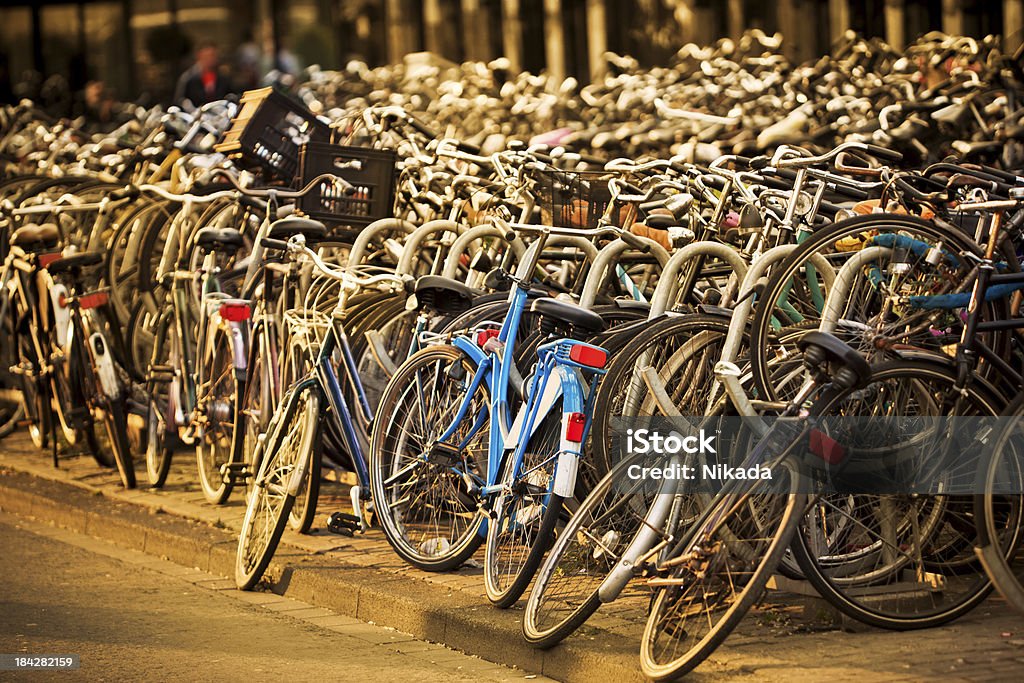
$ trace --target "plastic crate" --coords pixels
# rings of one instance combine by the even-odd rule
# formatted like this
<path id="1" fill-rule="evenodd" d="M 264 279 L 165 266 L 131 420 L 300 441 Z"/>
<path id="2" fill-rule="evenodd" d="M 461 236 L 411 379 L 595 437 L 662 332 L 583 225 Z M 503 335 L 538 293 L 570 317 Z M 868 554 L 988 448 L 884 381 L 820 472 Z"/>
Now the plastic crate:
<path id="1" fill-rule="evenodd" d="M 553 227 L 563 227 L 587 229 L 596 227 L 608 208 L 611 198 L 608 181 L 616 175 L 603 171 L 568 171 L 538 170 L 532 172 L 534 183 L 532 190 L 541 213 L 542 222 Z M 615 217 L 610 215 L 609 219 L 615 222 Z"/>
<path id="2" fill-rule="evenodd" d="M 330 224 L 361 228 L 379 219 L 393 216 L 396 154 L 393 150 L 346 146 L 316 142 L 304 144 L 300 151 L 299 187 L 303 187 L 318 175 L 328 173 L 341 177 L 356 188 L 351 194 L 341 195 L 334 184 L 325 182 L 298 200 L 298 207 L 310 217 Z"/>
<path id="3" fill-rule="evenodd" d="M 298 167 L 300 145 L 310 141 L 329 141 L 331 137 L 330 127 L 301 104 L 271 87 L 261 89 L 246 91 L 241 98 L 239 112 L 232 122 L 232 126 L 225 134 L 221 142 L 214 146 L 215 151 L 227 154 L 241 154 L 244 159 L 259 165 L 285 179 L 292 180 Z"/>

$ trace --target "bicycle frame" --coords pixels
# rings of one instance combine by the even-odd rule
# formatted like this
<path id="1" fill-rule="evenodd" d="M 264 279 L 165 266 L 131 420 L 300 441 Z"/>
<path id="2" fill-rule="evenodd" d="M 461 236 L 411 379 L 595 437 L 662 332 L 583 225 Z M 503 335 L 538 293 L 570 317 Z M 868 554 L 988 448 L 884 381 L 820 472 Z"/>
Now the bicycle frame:
<path id="1" fill-rule="evenodd" d="M 511 454 L 514 473 L 519 474 L 530 437 L 558 399 L 562 397 L 563 426 L 553 493 L 568 497 L 573 493 L 578 462 L 592 419 L 592 406 L 595 393 L 584 388 L 584 383 L 569 364 L 558 359 L 556 352 L 559 344 L 574 343 L 567 340 L 555 340 L 538 347 L 539 359 L 524 402 L 514 421 L 510 421 L 509 405 L 510 371 L 514 363 L 515 344 L 520 322 L 528 299 L 528 274 L 532 274 L 545 242 L 543 237 L 532 244 L 517 271 L 518 276 L 509 296 L 509 310 L 494 341 L 480 347 L 468 336 L 460 335 L 452 341 L 453 346 L 464 352 L 476 367 L 469 387 L 452 422 L 438 440 L 444 442 L 450 438 L 466 415 L 473 398 L 482 383 L 486 382 L 489 393 L 488 417 L 495 428 L 490 429 L 486 479 L 476 493 L 485 499 L 503 490 L 504 486 L 498 479 Z M 585 415 L 583 434 L 580 442 L 568 441 L 564 427 L 568 416 L 575 413 Z M 481 411 L 466 438 L 457 446 L 461 449 L 484 425 L 484 416 Z M 587 368 L 599 374 L 604 371 Z"/>
<path id="2" fill-rule="evenodd" d="M 340 315 L 334 314 L 322 343 L 314 366 L 305 377 L 294 384 L 289 390 L 285 415 L 290 416 L 295 409 L 297 397 L 306 389 L 312 387 L 326 398 L 334 416 L 334 422 L 340 429 L 343 441 L 354 462 L 358 485 L 353 490 L 353 502 L 361 500 L 369 485 L 369 474 L 364 451 L 359 436 L 353 414 L 342 390 L 338 375 L 334 368 L 333 359 L 336 350 L 341 352 L 344 370 L 354 389 L 363 417 L 368 421 L 372 418 L 359 377 Z M 308 461 L 303 459 L 292 473 L 287 489 L 290 495 L 297 496 L 305 478 Z M 360 506 L 355 505 L 355 511 L 362 521 Z M 261 440 L 260 449 L 266 442 Z"/>

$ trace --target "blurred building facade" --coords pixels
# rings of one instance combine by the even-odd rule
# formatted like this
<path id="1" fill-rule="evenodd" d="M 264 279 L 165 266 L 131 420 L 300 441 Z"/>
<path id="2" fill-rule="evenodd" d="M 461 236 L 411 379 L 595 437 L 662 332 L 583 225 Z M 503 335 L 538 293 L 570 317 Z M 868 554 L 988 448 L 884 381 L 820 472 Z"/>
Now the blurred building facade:
<path id="1" fill-rule="evenodd" d="M 31 70 L 43 75 L 61 74 L 75 91 L 92 79 L 102 79 L 120 97 L 133 98 L 143 91 L 156 101 L 168 97 L 176 77 L 189 63 L 194 45 L 214 40 L 228 65 L 241 55 L 262 55 L 261 68 L 314 63 L 331 69 L 356 58 L 377 65 L 398 60 L 408 52 L 428 50 L 455 61 L 507 56 L 515 67 L 586 79 L 606 49 L 629 54 L 648 64 L 663 62 L 685 42 L 709 43 L 723 37 L 735 37 L 748 27 L 784 33 L 789 58 L 802 61 L 826 53 L 832 40 L 849 28 L 900 47 L 930 29 L 975 36 L 1000 33 L 1011 50 L 1019 45 L 1024 24 L 1024 0 L 631 0 L 79 0 L 0 0 L 0 64 L 15 82 Z"/>

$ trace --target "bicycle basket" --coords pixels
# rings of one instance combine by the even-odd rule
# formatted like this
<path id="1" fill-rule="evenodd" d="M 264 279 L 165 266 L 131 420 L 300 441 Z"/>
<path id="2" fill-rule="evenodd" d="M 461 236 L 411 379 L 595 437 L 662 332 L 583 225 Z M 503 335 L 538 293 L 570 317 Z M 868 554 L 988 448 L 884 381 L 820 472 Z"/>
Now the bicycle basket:
<path id="1" fill-rule="evenodd" d="M 607 209 L 611 199 L 607 181 L 616 176 L 603 171 L 554 171 L 545 169 L 533 172 L 534 176 L 533 194 L 540 209 L 542 223 L 556 227 L 588 229 L 596 227 Z M 615 221 L 615 217 L 610 216 L 609 220 Z"/>
<path id="2" fill-rule="evenodd" d="M 298 167 L 300 146 L 306 141 L 329 141 L 331 136 L 330 127 L 297 101 L 271 87 L 246 92 L 241 96 L 239 114 L 233 119 L 231 127 L 214 149 L 225 154 L 240 154 L 243 159 L 267 169 L 284 179 L 291 180 Z"/>
<path id="3" fill-rule="evenodd" d="M 360 228 L 380 219 L 392 216 L 395 190 L 395 171 L 397 155 L 393 150 L 346 146 L 317 142 L 310 142 L 303 145 L 300 151 L 300 183 L 302 187 L 319 175 L 328 173 L 340 176 L 356 188 L 351 194 L 341 194 L 333 183 L 324 182 L 299 199 L 298 206 L 309 217 L 328 223 Z"/>

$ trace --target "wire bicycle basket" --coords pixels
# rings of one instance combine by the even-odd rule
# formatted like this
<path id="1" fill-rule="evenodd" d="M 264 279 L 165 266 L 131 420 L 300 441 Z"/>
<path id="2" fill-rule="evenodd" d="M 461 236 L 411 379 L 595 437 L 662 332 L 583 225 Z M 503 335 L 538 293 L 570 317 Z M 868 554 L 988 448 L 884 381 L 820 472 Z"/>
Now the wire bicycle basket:
<path id="1" fill-rule="evenodd" d="M 532 191 L 541 214 L 541 223 L 555 227 L 590 229 L 597 227 L 603 217 L 612 222 L 616 223 L 615 216 L 605 216 L 611 202 L 611 192 L 608 186 L 608 181 L 618 176 L 604 171 L 570 171 L 543 169 L 529 172 L 534 181 Z"/>

